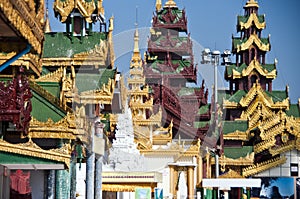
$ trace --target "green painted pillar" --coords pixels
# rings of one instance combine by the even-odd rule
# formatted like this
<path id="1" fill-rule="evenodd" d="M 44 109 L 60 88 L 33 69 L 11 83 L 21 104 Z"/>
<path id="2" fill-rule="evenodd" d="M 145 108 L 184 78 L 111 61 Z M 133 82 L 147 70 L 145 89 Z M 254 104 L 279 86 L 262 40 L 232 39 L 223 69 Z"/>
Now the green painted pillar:
<path id="1" fill-rule="evenodd" d="M 71 162 L 70 167 L 70 199 L 76 199 L 76 157 L 74 154 L 74 158 L 73 156 Z"/>
<path id="2" fill-rule="evenodd" d="M 70 180 L 69 182 L 70 177 L 69 172 L 66 170 L 57 170 L 56 173 L 56 198 L 63 199 L 69 199 L 70 191 Z"/>
<path id="3" fill-rule="evenodd" d="M 69 199 L 70 193 L 70 175 L 68 171 L 66 170 L 56 170 L 55 183 L 55 191 L 56 199 Z M 58 143 L 58 147 L 62 147 L 64 142 L 62 138 Z"/>
<path id="4" fill-rule="evenodd" d="M 251 188 L 247 188 L 247 199 L 250 199 L 251 197 Z"/>
<path id="5" fill-rule="evenodd" d="M 47 197 L 45 198 L 50 199 L 55 199 L 55 170 L 50 170 L 47 177 Z"/>
<path id="6" fill-rule="evenodd" d="M 209 189 L 206 189 L 206 195 L 205 199 L 213 199 L 213 193 L 212 195 L 213 190 Z"/>
<path id="7" fill-rule="evenodd" d="M 218 199 L 217 196 L 217 190 L 215 189 L 213 189 L 213 199 Z"/>

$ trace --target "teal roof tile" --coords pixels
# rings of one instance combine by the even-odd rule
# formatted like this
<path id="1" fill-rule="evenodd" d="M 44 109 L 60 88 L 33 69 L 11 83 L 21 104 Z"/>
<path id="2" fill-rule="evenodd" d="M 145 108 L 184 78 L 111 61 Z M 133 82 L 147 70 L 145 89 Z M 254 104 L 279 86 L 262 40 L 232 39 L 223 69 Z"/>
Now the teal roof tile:
<path id="1" fill-rule="evenodd" d="M 116 69 L 100 69 L 98 74 L 76 73 L 76 86 L 78 90 L 79 93 L 86 91 L 101 89 L 103 85 L 108 83 L 109 79 L 115 79 Z"/>
<path id="2" fill-rule="evenodd" d="M 100 40 L 103 40 L 101 41 L 107 40 L 107 33 L 93 32 L 88 35 L 83 37 L 82 40 L 78 37 L 72 37 L 66 33 L 60 32 L 57 33 L 45 33 L 45 38 L 43 50 L 43 55 L 42 53 L 43 58 L 67 57 L 73 57 L 75 53 L 76 54 L 83 52 L 86 52 L 95 48 L 95 45 L 99 45 L 100 44 Z"/>
<path id="3" fill-rule="evenodd" d="M 248 122 L 246 121 L 223 121 L 222 124 L 223 133 L 226 134 L 227 134 L 237 131 L 246 132 L 248 128 Z"/>
<path id="4" fill-rule="evenodd" d="M 227 158 L 237 159 L 241 157 L 246 157 L 247 155 L 252 153 L 253 151 L 253 146 L 245 146 L 241 147 L 225 147 L 224 149 L 224 153 Z"/>

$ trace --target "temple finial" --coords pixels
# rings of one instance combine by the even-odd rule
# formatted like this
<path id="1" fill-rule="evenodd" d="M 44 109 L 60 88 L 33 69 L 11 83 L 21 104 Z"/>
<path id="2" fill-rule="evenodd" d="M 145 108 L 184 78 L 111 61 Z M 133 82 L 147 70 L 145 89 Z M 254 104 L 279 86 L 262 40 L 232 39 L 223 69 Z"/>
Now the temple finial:
<path id="1" fill-rule="evenodd" d="M 162 4 L 161 0 L 156 0 L 156 11 L 158 11 L 162 8 Z"/>
<path id="2" fill-rule="evenodd" d="M 257 1 L 255 0 L 248 0 L 245 6 L 244 7 L 244 8 L 251 7 L 257 7 L 258 9 L 259 6 Z"/>
<path id="3" fill-rule="evenodd" d="M 164 7 L 177 7 L 176 2 L 175 4 L 174 0 L 169 0 L 165 3 Z"/>
<path id="4" fill-rule="evenodd" d="M 46 8 L 46 18 L 44 26 L 44 33 L 53 32 L 51 30 L 49 17 L 48 4 L 48 0 L 47 0 L 46 5 L 47 3 Z"/>

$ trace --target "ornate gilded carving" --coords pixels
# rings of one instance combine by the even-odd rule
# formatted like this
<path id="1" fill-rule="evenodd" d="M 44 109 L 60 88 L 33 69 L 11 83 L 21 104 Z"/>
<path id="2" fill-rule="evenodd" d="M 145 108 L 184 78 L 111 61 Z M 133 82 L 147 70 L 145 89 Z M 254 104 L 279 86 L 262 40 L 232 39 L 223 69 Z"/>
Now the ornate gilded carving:
<path id="1" fill-rule="evenodd" d="M 86 129 L 87 129 L 87 124 L 85 116 L 82 121 L 82 116 L 69 113 L 63 118 L 63 119 L 57 122 L 53 122 L 50 118 L 45 122 L 38 121 L 38 120 L 34 118 L 30 121 L 29 136 L 32 138 L 51 138 L 56 139 L 54 138 L 67 139 L 74 139 L 79 135 L 83 135 Z"/>
<path id="2" fill-rule="evenodd" d="M 223 138 L 226 140 L 240 140 L 245 141 L 249 140 L 249 132 L 243 132 L 239 131 L 235 130 L 237 131 L 224 135 Z"/>
<path id="3" fill-rule="evenodd" d="M 256 27 L 256 28 L 260 29 L 264 29 L 266 26 L 266 25 L 265 21 L 261 23 L 262 22 L 259 22 L 258 18 L 256 13 L 251 13 L 247 21 L 248 22 L 243 23 L 245 22 L 240 21 L 239 25 L 241 28 L 241 30 L 250 28 L 250 26 L 252 26 L 253 23 Z"/>
<path id="4" fill-rule="evenodd" d="M 94 48 L 88 51 L 79 53 L 78 54 L 74 54 L 74 60 L 79 59 L 77 58 L 88 61 L 93 60 L 93 59 L 98 61 L 97 65 L 107 66 L 106 65 L 106 61 L 108 53 L 108 41 L 106 41 L 100 40 L 100 43 L 96 45 L 95 46 Z"/>
<path id="5" fill-rule="evenodd" d="M 22 155 L 29 156 L 46 159 L 65 163 L 66 166 L 69 167 L 70 163 L 71 152 L 69 144 L 66 144 L 62 147 L 57 149 L 45 150 L 42 149 L 38 146 L 30 139 L 27 143 L 17 144 L 11 144 L 5 141 L 0 139 L 0 151 L 17 154 Z"/>
<path id="6" fill-rule="evenodd" d="M 276 143 L 275 137 L 271 137 L 270 139 L 263 141 L 255 145 L 254 146 L 254 151 L 255 153 L 259 153 L 272 147 L 273 145 L 274 147 L 275 141 Z"/>
<path id="7" fill-rule="evenodd" d="M 230 169 L 229 170 L 227 173 L 221 175 L 219 178 L 244 178 L 240 173 L 234 170 Z"/>
<path id="8" fill-rule="evenodd" d="M 256 70 L 259 74 L 266 77 L 266 78 L 275 79 L 277 75 L 276 69 L 273 70 L 269 72 L 261 66 L 261 64 L 255 59 L 251 61 L 248 67 L 242 70 L 242 72 L 239 72 L 234 69 L 233 70 L 233 79 L 235 79 L 249 76 L 252 72 Z"/>
<path id="9" fill-rule="evenodd" d="M 59 68 L 59 69 L 55 71 L 40 77 L 34 81 L 38 82 L 60 82 L 62 79 L 63 75 L 63 71 L 64 71 L 62 67 Z"/>
<path id="10" fill-rule="evenodd" d="M 86 91 L 79 94 L 80 102 L 80 103 L 87 104 L 111 104 L 112 102 L 113 95 L 115 83 L 115 80 L 113 80 L 109 78 L 108 83 L 103 85 L 102 84 L 102 88 L 97 90 Z"/>
<path id="11" fill-rule="evenodd" d="M 248 153 L 245 157 L 241 157 L 237 159 L 235 159 L 229 158 L 223 155 L 221 156 L 219 160 L 219 164 L 229 165 L 240 166 L 252 165 L 254 161 L 254 152 L 253 152 L 249 154 Z M 214 158 L 211 158 L 211 164 L 215 164 L 215 162 Z"/>
<path id="12" fill-rule="evenodd" d="M 276 147 L 269 148 L 269 152 L 273 155 L 272 156 L 278 155 L 291 150 L 295 148 L 295 141 L 293 140 L 289 140 L 291 141 L 288 141 L 285 143 L 279 146 L 274 146 Z"/>
<path id="13" fill-rule="evenodd" d="M 256 34 L 252 34 L 248 39 L 247 41 L 239 45 L 237 45 L 237 52 L 243 51 L 249 49 L 249 47 L 253 44 L 255 44 L 260 50 L 265 51 L 270 51 L 270 44 L 268 43 L 269 44 L 264 44 Z"/>
<path id="14" fill-rule="evenodd" d="M 277 157 L 272 159 L 271 159 L 264 162 L 258 163 L 254 165 L 248 166 L 250 167 L 243 168 L 242 175 L 245 177 L 251 176 L 266 170 L 273 168 L 277 166 L 285 163 L 286 161 L 286 157 Z"/>
<path id="15" fill-rule="evenodd" d="M 31 45 L 38 54 L 42 53 L 41 52 L 41 43 L 43 39 L 43 32 L 40 21 L 42 20 L 44 16 L 43 15 L 44 11 L 40 9 L 38 10 L 43 14 L 37 15 L 36 14 L 35 9 L 31 9 L 34 11 L 30 11 L 30 6 L 31 8 L 34 4 L 30 3 L 31 6 L 26 5 L 25 1 L 13 0 L 9 0 L 11 1 L 5 1 L 0 4 L 0 8 L 8 20 L 22 35 Z"/>

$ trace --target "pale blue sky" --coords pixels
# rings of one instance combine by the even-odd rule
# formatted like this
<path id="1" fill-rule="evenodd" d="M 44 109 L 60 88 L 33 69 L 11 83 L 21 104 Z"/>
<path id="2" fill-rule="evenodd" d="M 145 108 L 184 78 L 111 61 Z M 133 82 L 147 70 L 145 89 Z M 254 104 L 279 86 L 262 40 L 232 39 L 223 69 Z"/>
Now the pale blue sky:
<path id="1" fill-rule="evenodd" d="M 271 50 L 267 55 L 267 63 L 273 63 L 275 58 L 279 59 L 277 67 L 278 76 L 273 82 L 273 90 L 284 90 L 286 85 L 289 85 L 289 95 L 292 103 L 296 103 L 300 95 L 299 87 L 300 83 L 300 66 L 298 62 L 298 58 L 300 54 L 297 49 L 300 44 L 300 38 L 299 34 L 300 26 L 300 19 L 299 15 L 300 1 L 296 0 L 290 0 L 286 1 L 280 0 L 258 0 L 260 6 L 259 11 L 260 14 L 266 14 L 267 27 L 263 32 L 263 36 L 266 37 L 271 33 Z M 236 37 L 236 25 L 237 15 L 243 15 L 244 11 L 243 7 L 247 0 L 175 0 L 179 8 L 185 8 L 188 20 L 188 29 L 194 42 L 194 46 L 208 47 L 222 51 L 226 49 L 231 49 L 231 38 L 233 33 Z M 138 25 L 141 30 L 141 37 L 147 38 L 147 31 L 143 31 L 145 27 L 150 27 L 153 14 L 155 10 L 155 0 L 103 0 L 103 4 L 105 9 L 105 16 L 107 20 L 113 15 L 114 20 L 115 49 L 117 56 L 117 67 L 124 72 L 128 70 L 131 52 L 133 48 L 133 31 L 136 15 L 136 7 L 138 7 Z M 65 31 L 64 26 L 60 24 L 58 19 L 53 18 L 53 11 L 50 9 L 51 26 L 53 31 Z M 203 75 L 206 80 L 208 89 L 211 87 L 213 75 Z M 146 39 L 141 38 L 140 45 L 142 51 L 146 46 Z M 201 53 L 197 49 L 195 53 L 196 62 Z M 162 0 L 163 4 L 168 0 Z M 220 76 L 223 78 L 223 71 Z M 49 4 L 53 3 L 49 0 Z M 51 4 L 48 8 L 52 8 Z"/>

